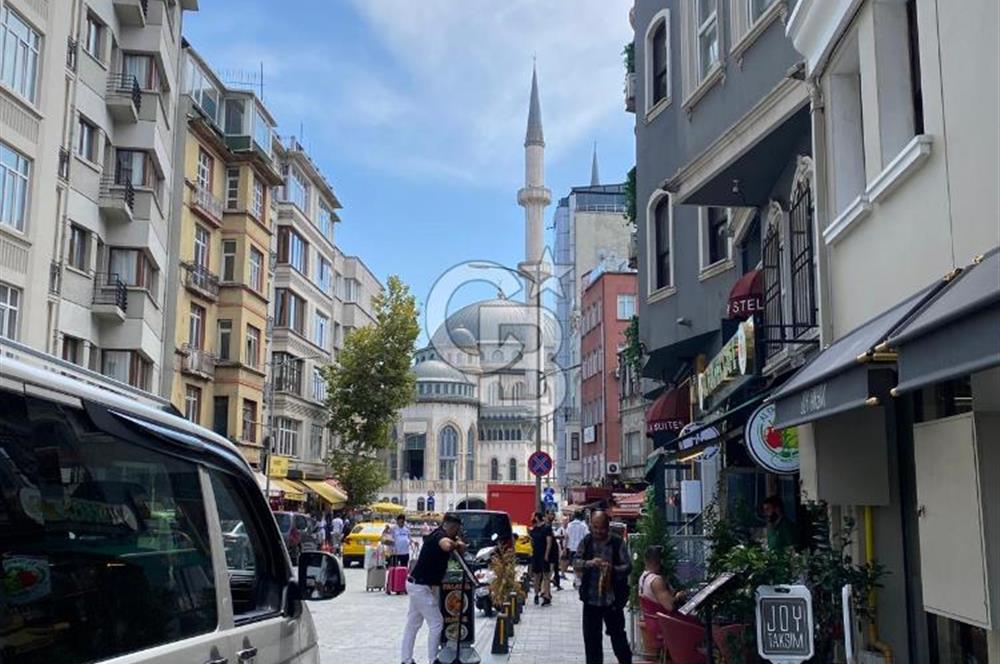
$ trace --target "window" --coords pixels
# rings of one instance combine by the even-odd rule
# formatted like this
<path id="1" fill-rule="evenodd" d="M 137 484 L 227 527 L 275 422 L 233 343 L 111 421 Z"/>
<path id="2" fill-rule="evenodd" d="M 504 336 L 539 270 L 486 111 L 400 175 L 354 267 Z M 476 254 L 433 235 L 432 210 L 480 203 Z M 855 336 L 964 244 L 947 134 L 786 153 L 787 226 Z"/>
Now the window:
<path id="1" fill-rule="evenodd" d="M 281 352 L 275 352 L 272 356 L 272 363 L 274 378 L 274 390 L 281 392 L 290 392 L 299 395 L 301 394 L 303 361 L 289 353 Z"/>
<path id="2" fill-rule="evenodd" d="M 766 10 L 775 0 L 746 0 L 751 25 L 755 23 L 764 14 Z"/>
<path id="3" fill-rule="evenodd" d="M 235 210 L 239 209 L 239 188 L 240 168 L 229 168 L 227 172 L 226 205 L 226 210 Z"/>
<path id="4" fill-rule="evenodd" d="M 650 23 L 645 44 L 646 92 L 646 108 L 647 112 L 660 102 L 669 99 L 670 94 L 669 65 L 670 61 L 669 44 L 670 25 L 669 20 L 669 10 L 665 9 L 656 15 Z"/>
<path id="5" fill-rule="evenodd" d="M 210 236 L 209 231 L 200 225 L 196 224 L 195 229 L 193 261 L 195 265 L 207 270 L 209 266 Z"/>
<path id="6" fill-rule="evenodd" d="M 83 342 L 81 339 L 67 335 L 63 335 L 62 359 L 75 364 L 82 365 L 82 360 Z"/>
<path id="7" fill-rule="evenodd" d="M 286 175 L 285 194 L 285 199 L 295 204 L 307 215 L 309 214 L 309 208 L 310 186 L 307 179 L 294 167 L 289 167 Z"/>
<path id="8" fill-rule="evenodd" d="M 135 351 L 123 350 L 105 350 L 101 352 L 102 360 L 101 373 L 111 378 L 148 391 L 152 370 L 152 363 Z"/>
<path id="9" fill-rule="evenodd" d="M 249 442 L 256 442 L 257 411 L 257 402 L 248 399 L 244 399 L 242 409 L 242 425 L 241 440 Z"/>
<path id="10" fill-rule="evenodd" d="M 229 424 L 228 420 L 229 412 L 229 398 L 225 396 L 216 396 L 213 400 L 213 431 L 218 434 L 224 437 L 228 437 L 229 433 Z"/>
<path id="11" fill-rule="evenodd" d="M 327 347 L 328 339 L 329 320 L 328 317 L 318 312 L 315 312 L 314 317 L 313 336 L 314 336 L 313 340 L 316 345 L 325 349 Z"/>
<path id="12" fill-rule="evenodd" d="M 246 103 L 245 99 L 236 98 L 232 99 L 227 99 L 225 103 L 225 126 L 224 130 L 227 135 L 247 135 L 248 131 L 246 113 L 245 107 Z"/>
<path id="13" fill-rule="evenodd" d="M 228 282 L 234 282 L 236 277 L 235 273 L 237 246 L 236 240 L 224 240 L 222 243 L 222 280 Z"/>
<path id="14" fill-rule="evenodd" d="M 332 277 L 333 271 L 331 263 L 324 258 L 320 257 L 317 263 L 317 272 L 316 276 L 317 284 L 324 293 L 332 294 Z"/>
<path id="15" fill-rule="evenodd" d="M 212 178 L 214 163 L 214 159 L 208 152 L 201 148 L 199 148 L 196 177 L 196 185 L 200 190 L 212 192 Z"/>
<path id="16" fill-rule="evenodd" d="M 499 462 L 497 458 L 492 458 L 490 462 L 490 480 L 494 482 L 500 481 Z"/>
<path id="17" fill-rule="evenodd" d="M 0 393 L 0 448 L 5 459 L 17 459 L 18 481 L 56 505 L 88 508 L 63 510 L 58 518 L 36 518 L 34 512 L 12 511 L 0 539 L 6 573 L 43 584 L 36 592 L 22 591 L 6 615 L 31 616 L 30 620 L 13 620 L 6 629 L 5 638 L 33 645 L 18 661 L 81 663 L 140 656 L 135 653 L 215 631 L 218 625 L 212 553 L 198 466 L 182 456 L 139 445 L 96 428 L 82 410 L 37 399 L 30 400 L 5 392 Z M 95 622 L 122 630 L 114 637 L 95 627 Z"/>
<path id="18" fill-rule="evenodd" d="M 254 127 L 254 141 L 269 157 L 271 154 L 272 143 L 271 138 L 271 127 L 259 108 L 255 108 Z M 305 211 L 309 210 L 305 207 Z"/>
<path id="19" fill-rule="evenodd" d="M 670 198 L 664 198 L 655 209 L 654 225 L 655 241 L 655 278 L 654 283 L 656 289 L 665 288 L 672 285 L 671 244 L 672 219 Z"/>
<path id="20" fill-rule="evenodd" d="M 244 362 L 249 366 L 256 368 L 260 366 L 259 358 L 260 340 L 260 330 L 248 324 L 247 329 L 245 345 Z"/>
<path id="21" fill-rule="evenodd" d="M 630 320 L 635 314 L 636 296 L 631 294 L 619 294 L 617 297 L 617 316 L 618 320 Z"/>
<path id="22" fill-rule="evenodd" d="M 475 447 L 475 429 L 470 427 L 467 434 L 466 465 L 466 480 L 473 481 L 476 479 L 475 466 L 476 466 Z"/>
<path id="23" fill-rule="evenodd" d="M 219 360 L 228 360 L 232 359 L 230 354 L 231 352 L 232 330 L 232 320 L 226 319 L 222 319 L 217 321 L 217 354 Z"/>
<path id="24" fill-rule="evenodd" d="M 263 222 L 266 196 L 265 188 L 263 182 L 255 176 L 253 178 L 253 194 L 251 212 L 257 220 Z"/>
<path id="25" fill-rule="evenodd" d="M 275 453 L 283 456 L 298 457 L 299 451 L 299 435 L 301 427 L 301 422 L 287 417 L 274 417 L 275 439 Z"/>
<path id="26" fill-rule="evenodd" d="M 0 140 L 0 225 L 4 225 L 19 231 L 24 231 L 27 214 L 27 193 L 30 170 L 30 160 Z"/>
<path id="27" fill-rule="evenodd" d="M 16 13 L 7 6 L 0 8 L 0 82 L 17 94 L 31 102 L 36 101 L 36 83 L 41 37 Z"/>
<path id="28" fill-rule="evenodd" d="M 285 327 L 293 329 L 300 334 L 304 334 L 305 308 L 305 300 L 293 292 L 287 289 L 276 289 L 276 305 L 277 317 L 276 324 L 280 327 Z"/>
<path id="29" fill-rule="evenodd" d="M 571 433 L 571 460 L 576 461 L 580 460 L 580 433 Z"/>
<path id="30" fill-rule="evenodd" d="M 78 118 L 77 131 L 77 154 L 81 157 L 91 162 L 97 162 L 97 145 L 98 129 L 91 123 L 81 116 Z"/>
<path id="31" fill-rule="evenodd" d="M 259 293 L 262 293 L 264 289 L 263 278 L 263 253 L 255 247 L 251 247 L 249 252 L 250 272 L 250 281 L 249 286 Z"/>
<path id="32" fill-rule="evenodd" d="M 404 471 L 410 479 L 420 480 L 424 478 L 424 454 L 426 447 L 426 434 L 406 434 L 404 445 Z"/>
<path id="33" fill-rule="evenodd" d="M 159 91 L 159 73 L 154 59 L 152 55 L 129 53 L 125 53 L 122 57 L 122 73 L 127 76 L 134 76 L 142 90 L 151 91 Z"/>
<path id="34" fill-rule="evenodd" d="M 515 458 L 510 458 L 508 464 L 508 477 L 509 481 L 513 482 L 517 482 L 517 477 L 518 471 L 517 462 Z"/>
<path id="35" fill-rule="evenodd" d="M 79 270 L 85 271 L 89 268 L 88 255 L 89 233 L 86 229 L 74 224 L 70 226 L 69 243 L 69 249 L 67 259 L 69 265 Z"/>
<path id="36" fill-rule="evenodd" d="M 218 121 L 218 116 L 220 93 L 215 85 L 197 62 L 189 55 L 186 61 L 184 73 L 185 79 L 185 90 L 206 115 L 211 119 L 213 123 Z M 169 15 L 169 8 L 165 5 L 164 10 Z"/>
<path id="37" fill-rule="evenodd" d="M 728 234 L 729 220 L 729 208 L 710 207 L 699 209 L 699 217 L 701 224 L 702 246 L 702 267 L 710 266 L 730 258 L 730 239 Z"/>
<path id="38" fill-rule="evenodd" d="M 154 269 L 150 261 L 143 251 L 134 249 L 111 248 L 109 252 L 109 273 L 114 274 L 127 286 L 153 290 L 153 275 Z"/>
<path id="39" fill-rule="evenodd" d="M 4 337 L 10 339 L 17 339 L 18 325 L 18 318 L 21 293 L 20 289 L 14 287 L 0 282 L 0 337 Z"/>
<path id="40" fill-rule="evenodd" d="M 439 451 L 439 480 L 451 480 L 456 479 L 458 448 L 458 433 L 452 426 L 447 426 L 440 432 L 438 441 Z"/>
<path id="41" fill-rule="evenodd" d="M 360 297 L 361 285 L 357 279 L 347 278 L 344 281 L 345 291 L 343 300 L 349 303 L 357 303 Z"/>
<path id="42" fill-rule="evenodd" d="M 325 203 L 321 201 L 319 204 L 318 219 L 320 232 L 333 243 L 334 233 L 334 226 L 336 218 L 332 209 Z"/>
<path id="43" fill-rule="evenodd" d="M 204 334 L 206 319 L 206 312 L 204 308 L 196 304 L 190 304 L 189 323 L 189 347 L 195 349 L 202 349 L 204 345 Z"/>
<path id="44" fill-rule="evenodd" d="M 278 262 L 290 265 L 304 275 L 308 275 L 308 243 L 295 231 L 287 226 L 280 226 L 278 233 Z"/>
<path id="45" fill-rule="evenodd" d="M 325 402 L 327 397 L 327 383 L 322 371 L 319 367 L 313 367 L 313 400 L 321 402 Z"/>
<path id="46" fill-rule="evenodd" d="M 202 396 L 202 390 L 198 387 L 191 385 L 187 385 L 185 393 L 185 406 L 184 410 L 185 418 L 197 424 L 200 420 Z"/>
<path id="47" fill-rule="evenodd" d="M 316 424 L 310 424 L 310 458 L 314 460 L 322 460 L 324 456 L 323 443 L 323 434 L 324 430 L 323 426 Z"/>
<path id="48" fill-rule="evenodd" d="M 698 46 L 697 55 L 698 71 L 700 79 L 704 79 L 715 64 L 720 60 L 717 0 L 695 0 L 697 7 L 697 40 Z"/>
<path id="49" fill-rule="evenodd" d="M 115 183 L 121 185 L 129 183 L 137 187 L 152 187 L 157 179 L 155 170 L 147 153 L 139 150 L 132 150 L 118 149 L 116 153 L 116 160 Z"/>

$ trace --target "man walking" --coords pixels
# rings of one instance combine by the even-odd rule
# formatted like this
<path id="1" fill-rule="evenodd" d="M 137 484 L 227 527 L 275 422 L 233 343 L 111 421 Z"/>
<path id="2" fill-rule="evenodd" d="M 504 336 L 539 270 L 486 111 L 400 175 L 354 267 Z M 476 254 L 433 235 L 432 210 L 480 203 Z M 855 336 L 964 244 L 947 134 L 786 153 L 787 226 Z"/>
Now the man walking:
<path id="1" fill-rule="evenodd" d="M 531 571 L 533 576 L 534 594 L 534 604 L 539 604 L 540 598 L 543 606 L 551 605 L 550 574 L 549 568 L 554 540 L 552 531 L 541 512 L 536 512 L 533 516 L 532 527 L 529 533 L 532 543 Z"/>
<path id="2" fill-rule="evenodd" d="M 443 628 L 443 618 L 439 606 L 439 593 L 452 551 L 464 552 L 467 545 L 458 538 L 461 522 L 457 516 L 449 514 L 444 517 L 442 525 L 425 537 L 416 563 L 405 587 L 409 598 L 409 608 L 401 646 L 401 664 L 414 664 L 413 653 L 416 635 L 425 620 L 428 627 L 428 663 L 433 664 L 436 660 Z"/>
<path id="3" fill-rule="evenodd" d="M 628 600 L 628 577 L 630 565 L 623 539 L 610 531 L 610 519 L 604 511 L 594 512 L 591 521 L 591 532 L 581 541 L 574 566 L 580 581 L 580 597 L 583 603 L 582 625 L 586 658 L 586 664 L 603 664 L 603 649 L 602 622 L 611 640 L 615 656 L 620 664 L 632 664 L 632 655 L 625 629 L 624 607 Z"/>
<path id="4" fill-rule="evenodd" d="M 566 534 L 567 564 L 573 564 L 577 555 L 580 543 L 589 532 L 589 528 L 584 521 L 583 511 L 576 511 L 574 515 L 573 519 L 566 528 Z M 574 575 L 574 587 L 578 587 L 579 579 Z"/>
<path id="5" fill-rule="evenodd" d="M 562 591 L 561 582 L 562 578 L 560 566 L 560 562 L 561 552 L 565 546 L 565 532 L 562 527 L 556 520 L 554 510 L 547 513 L 547 522 L 553 534 L 553 544 L 549 561 L 552 572 L 552 584 L 556 590 Z"/>
<path id="6" fill-rule="evenodd" d="M 340 554 L 341 550 L 341 544 L 344 527 L 344 521 L 338 512 L 335 517 L 332 519 L 330 528 L 331 546 L 335 554 Z"/>

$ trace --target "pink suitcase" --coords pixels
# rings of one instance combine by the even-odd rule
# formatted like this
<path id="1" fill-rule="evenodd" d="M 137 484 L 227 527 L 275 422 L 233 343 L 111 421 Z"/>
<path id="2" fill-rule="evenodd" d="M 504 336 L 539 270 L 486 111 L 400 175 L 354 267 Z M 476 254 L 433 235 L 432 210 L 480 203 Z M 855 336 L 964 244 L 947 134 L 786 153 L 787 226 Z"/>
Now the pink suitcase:
<path id="1" fill-rule="evenodd" d="M 385 586 L 385 590 L 387 594 L 406 594 L 406 584 L 408 573 L 407 567 L 403 566 L 397 566 L 388 568 Z"/>

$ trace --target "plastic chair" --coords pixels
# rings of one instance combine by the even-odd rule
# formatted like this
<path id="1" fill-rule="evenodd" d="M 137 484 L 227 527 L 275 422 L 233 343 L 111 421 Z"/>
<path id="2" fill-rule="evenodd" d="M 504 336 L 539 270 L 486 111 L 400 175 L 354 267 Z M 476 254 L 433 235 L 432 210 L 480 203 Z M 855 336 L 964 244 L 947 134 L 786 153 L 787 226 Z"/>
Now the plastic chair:
<path id="1" fill-rule="evenodd" d="M 696 619 L 674 612 L 670 614 L 657 613 L 656 617 L 659 622 L 664 643 L 673 664 L 707 664 L 707 659 L 704 653 L 705 631 L 704 625 Z"/>
<path id="2" fill-rule="evenodd" d="M 745 631 L 754 629 L 754 625 L 738 624 L 713 625 L 712 629 L 714 642 L 717 650 L 721 655 L 724 662 L 728 664 L 746 664 L 753 661 L 751 653 L 744 653 L 741 657 L 739 652 L 732 646 L 742 643 Z"/>
<path id="3" fill-rule="evenodd" d="M 640 596 L 640 607 L 643 619 L 642 623 L 642 627 L 644 634 L 644 643 L 656 652 L 661 651 L 664 647 L 662 631 L 660 625 L 660 621 L 656 618 L 656 614 L 663 611 L 664 607 L 659 603 Z"/>

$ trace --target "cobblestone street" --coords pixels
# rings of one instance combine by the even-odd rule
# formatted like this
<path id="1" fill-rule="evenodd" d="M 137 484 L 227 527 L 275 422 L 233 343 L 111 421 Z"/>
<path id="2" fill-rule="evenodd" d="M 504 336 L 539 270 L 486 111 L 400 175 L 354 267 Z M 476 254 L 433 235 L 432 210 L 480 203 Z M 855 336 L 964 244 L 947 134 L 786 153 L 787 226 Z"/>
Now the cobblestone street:
<path id="1" fill-rule="evenodd" d="M 364 570 L 354 568 L 347 570 L 347 591 L 334 601 L 310 604 L 319 636 L 322 664 L 384 664 L 398 662 L 400 640 L 408 605 L 406 596 L 388 596 L 382 592 L 364 592 Z M 560 592 L 554 592 L 552 605 L 543 609 L 529 603 L 515 632 L 515 640 L 509 656 L 489 655 L 493 632 L 493 620 L 484 618 L 477 611 L 476 630 L 477 649 L 484 664 L 542 664 L 583 664 L 584 654 L 580 626 L 580 602 L 569 584 Z M 426 627 L 418 635 L 415 651 L 416 661 L 423 664 L 426 650 Z M 605 663 L 615 663 L 609 642 L 605 637 Z"/>

